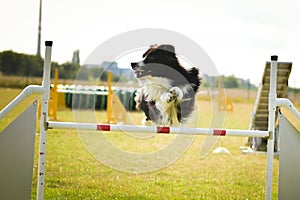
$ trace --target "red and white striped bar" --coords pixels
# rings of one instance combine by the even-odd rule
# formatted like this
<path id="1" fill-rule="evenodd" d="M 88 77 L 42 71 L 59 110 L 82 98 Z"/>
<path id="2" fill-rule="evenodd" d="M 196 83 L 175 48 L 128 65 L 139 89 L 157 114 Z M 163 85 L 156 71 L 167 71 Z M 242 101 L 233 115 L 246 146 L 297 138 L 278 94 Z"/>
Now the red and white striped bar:
<path id="1" fill-rule="evenodd" d="M 112 131 L 131 132 L 148 133 L 171 134 L 176 134 L 195 135 L 199 135 L 222 136 L 231 136 L 252 137 L 269 137 L 269 131 L 247 130 L 223 129 L 218 129 L 198 128 L 176 127 L 162 127 L 148 126 L 126 125 L 106 124 L 84 123 L 64 122 L 60 122 L 48 121 L 48 129 L 56 128 L 59 129 L 74 129 L 83 130 L 106 131 Z"/>

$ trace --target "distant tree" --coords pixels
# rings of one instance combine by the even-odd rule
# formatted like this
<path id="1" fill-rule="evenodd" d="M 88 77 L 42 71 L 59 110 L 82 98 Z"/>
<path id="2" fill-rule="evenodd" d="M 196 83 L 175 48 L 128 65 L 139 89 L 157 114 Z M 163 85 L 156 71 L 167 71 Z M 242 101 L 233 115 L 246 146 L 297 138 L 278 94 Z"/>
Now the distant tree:
<path id="1" fill-rule="evenodd" d="M 92 67 L 94 68 L 89 68 L 89 75 L 95 79 L 96 79 L 100 78 L 100 80 L 102 76 L 106 76 L 107 78 L 107 76 L 103 74 L 107 72 L 104 72 L 104 68 L 96 67 Z"/>
<path id="2" fill-rule="evenodd" d="M 19 63 L 20 59 L 18 59 L 19 55 L 16 53 L 10 50 L 9 51 L 5 51 L 1 53 L 0 60 L 0 71 L 2 71 L 4 75 L 18 75 L 19 73 Z"/>
<path id="3" fill-rule="evenodd" d="M 238 88 L 239 86 L 238 79 L 233 75 L 232 75 L 225 77 L 224 75 L 223 77 L 224 87 L 227 88 Z"/>
<path id="4" fill-rule="evenodd" d="M 65 62 L 67 63 L 64 63 L 60 65 L 59 66 L 59 77 L 65 79 L 75 79 L 77 73 L 80 67 L 79 65 L 74 64 L 70 62 Z"/>
<path id="5" fill-rule="evenodd" d="M 85 81 L 89 80 L 89 75 L 90 77 L 89 71 L 85 66 L 81 66 L 79 70 L 78 68 L 75 78 L 76 76 L 76 79 L 81 80 L 87 80 Z"/>
<path id="6" fill-rule="evenodd" d="M 41 57 L 34 55 L 23 54 L 14 52 L 10 50 L 8 51 L 4 51 L 0 53 L 0 71 L 2 71 L 4 75 L 8 75 L 27 76 L 42 76 L 43 72 L 43 60 Z"/>
<path id="7" fill-rule="evenodd" d="M 43 60 L 40 56 L 32 55 L 28 55 L 25 57 L 26 63 L 26 65 L 24 67 L 26 70 L 25 74 L 28 76 L 42 76 L 43 74 Z"/>

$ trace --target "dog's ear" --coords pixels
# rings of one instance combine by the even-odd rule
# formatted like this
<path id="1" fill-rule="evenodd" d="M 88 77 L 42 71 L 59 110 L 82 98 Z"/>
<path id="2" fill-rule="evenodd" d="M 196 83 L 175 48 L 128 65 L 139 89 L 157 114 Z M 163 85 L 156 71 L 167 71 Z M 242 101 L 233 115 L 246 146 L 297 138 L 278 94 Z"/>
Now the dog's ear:
<path id="1" fill-rule="evenodd" d="M 163 50 L 168 51 L 175 54 L 175 47 L 172 45 L 166 44 L 162 44 L 164 45 L 160 45 L 158 48 L 158 49 L 162 49 Z"/>
<path id="2" fill-rule="evenodd" d="M 156 44 L 152 45 L 151 45 L 149 49 L 143 54 L 143 58 L 150 54 L 153 50 L 158 48 L 158 45 Z"/>

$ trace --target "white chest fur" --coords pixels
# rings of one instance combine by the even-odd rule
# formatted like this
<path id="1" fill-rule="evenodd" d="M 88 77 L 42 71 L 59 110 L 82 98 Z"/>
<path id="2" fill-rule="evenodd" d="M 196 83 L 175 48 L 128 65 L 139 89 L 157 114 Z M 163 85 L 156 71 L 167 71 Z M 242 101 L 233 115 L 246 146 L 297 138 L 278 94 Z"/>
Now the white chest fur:
<path id="1" fill-rule="evenodd" d="M 160 112 L 161 118 L 161 122 L 156 122 L 161 125 L 165 125 L 166 126 L 171 124 L 175 125 L 180 123 L 179 122 L 177 118 L 177 113 L 176 104 L 180 103 L 181 100 L 183 95 L 181 90 L 177 86 L 176 88 L 181 91 L 180 99 L 176 99 L 176 101 L 170 101 L 170 97 L 173 95 L 169 92 L 174 88 L 171 84 L 171 80 L 164 78 L 158 77 L 154 77 L 148 76 L 150 77 L 144 77 L 146 78 L 140 80 L 140 85 L 142 88 L 144 94 L 146 95 L 147 101 L 155 101 L 155 104 L 157 108 Z"/>
<path id="2" fill-rule="evenodd" d="M 168 92 L 172 86 L 171 87 L 171 82 L 169 79 L 158 77 L 154 77 L 148 76 L 150 77 L 146 77 L 140 80 L 140 86 L 141 86 L 144 93 L 147 97 L 147 100 L 151 100 L 160 101 L 161 95 Z"/>

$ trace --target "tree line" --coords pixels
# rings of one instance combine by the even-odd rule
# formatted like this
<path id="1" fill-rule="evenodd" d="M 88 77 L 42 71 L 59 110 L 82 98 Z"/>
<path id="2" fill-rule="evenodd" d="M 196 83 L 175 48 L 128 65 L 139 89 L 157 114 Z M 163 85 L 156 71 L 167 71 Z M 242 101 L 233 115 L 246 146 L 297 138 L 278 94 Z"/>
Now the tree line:
<path id="1" fill-rule="evenodd" d="M 43 68 L 44 60 L 39 56 L 20 53 L 15 52 L 11 50 L 0 52 L 0 74 L 7 76 L 11 76 L 36 77 L 42 77 L 43 73 Z M 60 64 L 56 62 L 52 62 L 52 68 L 51 76 L 54 77 L 54 69 L 57 68 L 59 69 L 59 79 L 70 79 L 89 80 L 90 78 L 95 79 L 99 78 L 102 82 L 107 80 L 107 73 L 104 69 L 106 68 L 87 68 L 84 66 L 82 66 L 75 62 L 67 62 Z M 235 77 L 233 74 L 229 76 L 221 76 L 222 82 L 225 88 L 237 88 L 252 89 L 256 87 L 251 84 L 249 80 L 240 79 Z M 205 80 L 213 87 L 218 87 L 218 83 L 219 77 L 212 77 L 204 76 Z M 129 81 L 127 80 L 120 80 L 120 77 L 113 75 L 113 81 Z"/>
<path id="2" fill-rule="evenodd" d="M 43 75 L 43 68 L 44 60 L 43 58 L 39 56 L 20 53 L 15 52 L 10 50 L 6 51 L 0 52 L 0 71 L 2 75 L 11 76 L 15 76 L 38 77 L 42 77 Z M 74 78 L 76 74 L 76 71 L 81 67 L 70 62 L 62 63 L 64 64 L 59 64 L 56 62 L 52 62 L 51 64 L 53 69 L 57 67 L 59 68 L 60 74 L 60 78 L 69 79 Z M 51 73 L 52 75 L 53 77 L 53 73 Z"/>
<path id="3" fill-rule="evenodd" d="M 12 76 L 35 77 L 43 77 L 43 71 L 44 59 L 39 56 L 26 54 L 22 53 L 18 53 L 11 50 L 0 52 L 0 74 L 6 76 Z M 51 77 L 54 78 L 54 69 L 58 67 L 59 75 L 59 79 L 74 79 L 89 80 L 91 77 L 95 79 L 98 78 L 103 81 L 107 81 L 107 72 L 102 68 L 87 68 L 73 62 L 67 62 L 60 64 L 56 62 L 51 62 Z M 113 80 L 118 80 L 119 77 L 113 76 Z M 80 71 L 80 75 L 78 77 L 78 71 Z"/>
<path id="4" fill-rule="evenodd" d="M 238 78 L 233 75 L 226 76 L 222 75 L 218 77 L 204 75 L 205 83 L 206 84 L 213 88 L 218 88 L 219 82 L 221 79 L 221 84 L 222 88 L 236 88 L 252 90 L 257 88 L 255 85 L 251 84 L 249 79 L 245 80 L 245 79 Z"/>

